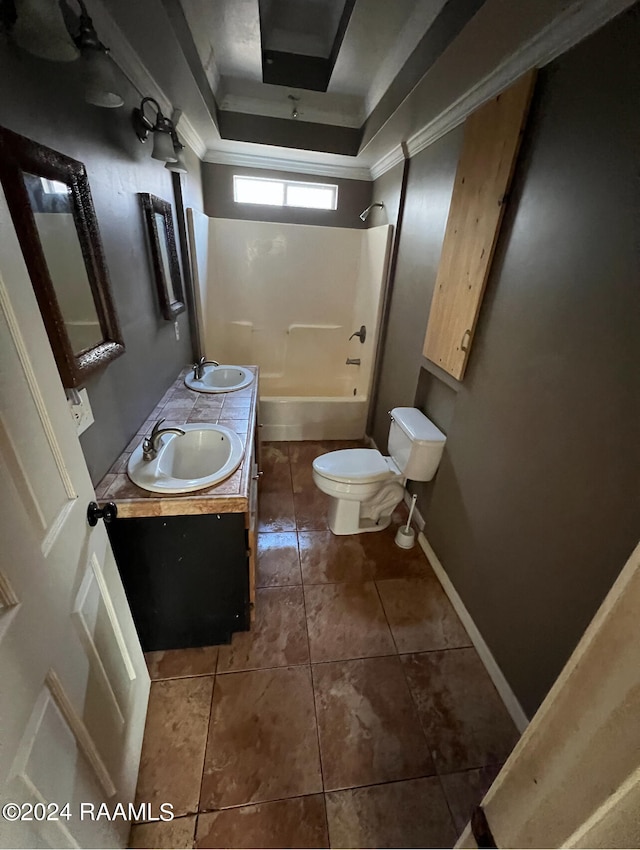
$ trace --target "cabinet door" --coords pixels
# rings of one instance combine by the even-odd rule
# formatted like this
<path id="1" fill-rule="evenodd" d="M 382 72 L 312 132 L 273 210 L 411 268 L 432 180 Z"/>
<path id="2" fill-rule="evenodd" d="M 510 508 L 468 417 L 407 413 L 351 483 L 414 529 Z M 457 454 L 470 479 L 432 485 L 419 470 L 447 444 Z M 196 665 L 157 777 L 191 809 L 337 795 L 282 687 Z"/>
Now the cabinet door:
<path id="1" fill-rule="evenodd" d="M 109 525 L 108 532 L 144 652 L 228 643 L 233 632 L 249 629 L 249 593 L 245 517 L 243 513 L 117 519 Z"/>
<path id="2" fill-rule="evenodd" d="M 470 116 L 465 123 L 463 143 L 455 180 L 439 268 L 431 306 L 423 353 L 429 359 L 458 380 L 463 376 L 501 222 L 535 80 L 533 70 Z"/>

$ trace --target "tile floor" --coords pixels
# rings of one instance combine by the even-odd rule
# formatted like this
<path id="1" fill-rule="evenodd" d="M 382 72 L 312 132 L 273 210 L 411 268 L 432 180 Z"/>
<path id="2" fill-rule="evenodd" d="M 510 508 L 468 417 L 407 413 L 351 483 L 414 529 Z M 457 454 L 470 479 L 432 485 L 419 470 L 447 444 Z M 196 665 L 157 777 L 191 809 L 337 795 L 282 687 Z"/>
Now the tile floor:
<path id="1" fill-rule="evenodd" d="M 131 847 L 221 848 L 226 847 L 451 847 L 518 738 L 517 733 L 470 641 L 419 546 L 407 552 L 394 546 L 394 532 L 406 514 L 400 509 L 385 532 L 335 538 L 326 526 L 326 499 L 311 480 L 311 460 L 323 452 L 349 443 L 267 443 L 263 448 L 264 479 L 260 497 L 258 583 L 255 626 L 250 633 L 237 633 L 229 646 L 148 654 L 152 686 L 138 788 L 139 802 L 173 802 L 176 820 L 132 827 Z"/>

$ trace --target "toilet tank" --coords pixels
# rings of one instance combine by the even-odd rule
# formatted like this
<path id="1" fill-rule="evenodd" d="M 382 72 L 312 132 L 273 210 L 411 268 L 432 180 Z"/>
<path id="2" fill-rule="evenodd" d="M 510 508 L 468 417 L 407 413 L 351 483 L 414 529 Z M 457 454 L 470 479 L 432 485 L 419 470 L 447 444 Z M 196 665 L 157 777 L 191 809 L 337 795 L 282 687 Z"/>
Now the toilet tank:
<path id="1" fill-rule="evenodd" d="M 447 437 L 417 408 L 399 407 L 393 409 L 390 414 L 392 419 L 389 435 L 389 451 L 390 455 L 406 479 L 417 481 L 428 481 L 433 478 L 440 462 Z"/>

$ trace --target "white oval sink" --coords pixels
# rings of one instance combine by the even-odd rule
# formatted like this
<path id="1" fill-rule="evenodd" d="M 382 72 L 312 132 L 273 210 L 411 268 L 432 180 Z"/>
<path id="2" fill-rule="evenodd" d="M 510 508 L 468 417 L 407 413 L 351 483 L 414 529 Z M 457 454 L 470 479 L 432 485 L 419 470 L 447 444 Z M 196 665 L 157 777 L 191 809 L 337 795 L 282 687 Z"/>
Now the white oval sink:
<path id="1" fill-rule="evenodd" d="M 185 385 L 190 389 L 206 393 L 228 392 L 241 389 L 249 385 L 254 379 L 253 373 L 243 367 L 230 365 L 221 365 L 217 366 L 207 365 L 204 369 L 202 380 L 194 380 L 193 371 L 189 372 L 185 379 Z"/>
<path id="2" fill-rule="evenodd" d="M 158 493 L 185 493 L 210 487 L 231 475 L 241 463 L 244 453 L 242 440 L 237 433 L 221 425 L 193 423 L 179 426 L 186 432 L 184 436 L 171 434 L 163 435 L 156 459 L 149 461 L 143 461 L 142 443 L 133 452 L 127 465 L 127 474 L 133 483 L 148 491 Z"/>

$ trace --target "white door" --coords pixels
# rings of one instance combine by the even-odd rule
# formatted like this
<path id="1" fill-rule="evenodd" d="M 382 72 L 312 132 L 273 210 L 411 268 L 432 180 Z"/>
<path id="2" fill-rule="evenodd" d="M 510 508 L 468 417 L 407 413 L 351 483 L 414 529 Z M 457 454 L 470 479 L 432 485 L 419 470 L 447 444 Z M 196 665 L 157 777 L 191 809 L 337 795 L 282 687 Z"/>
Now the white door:
<path id="1" fill-rule="evenodd" d="M 0 815 L 0 847 L 124 847 L 130 826 L 124 820 L 93 819 L 87 807 L 81 820 L 80 803 L 107 804 L 133 801 L 149 690 L 148 673 L 103 522 L 90 529 L 86 519 L 86 508 L 95 495 L 3 193 L 0 189 L 0 595 L 0 803 L 5 807 Z M 55 816 L 55 807 L 70 804 L 58 820 L 38 818 Z M 11 820 L 18 812 L 7 803 L 21 804 L 20 817 L 31 816 L 31 820 Z M 29 812 L 29 804 L 49 804 L 44 813 L 42 805 Z"/>
<path id="2" fill-rule="evenodd" d="M 640 543 L 632 554 L 559 677 L 523 735 L 482 804 L 497 847 L 540 848 L 640 848 L 640 582 Z M 456 847 L 478 847 L 468 827 Z"/>

